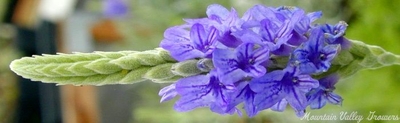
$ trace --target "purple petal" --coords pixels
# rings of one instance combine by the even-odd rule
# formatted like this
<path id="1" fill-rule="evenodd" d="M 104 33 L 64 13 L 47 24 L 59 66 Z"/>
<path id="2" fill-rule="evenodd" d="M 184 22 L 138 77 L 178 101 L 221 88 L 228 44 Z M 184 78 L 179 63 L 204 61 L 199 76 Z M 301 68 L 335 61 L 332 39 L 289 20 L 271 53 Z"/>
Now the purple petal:
<path id="1" fill-rule="evenodd" d="M 291 36 L 291 32 L 293 31 L 293 27 L 290 22 L 291 21 L 286 20 L 288 21 L 286 21 L 282 24 L 280 28 L 277 32 L 277 37 L 281 38 L 285 38 L 289 39 Z"/>
<path id="2" fill-rule="evenodd" d="M 197 48 L 195 49 L 202 49 L 206 46 L 207 42 L 207 37 L 208 37 L 204 28 L 201 24 L 194 24 L 191 29 L 190 34 L 190 38 L 193 42 L 195 47 Z"/>
<path id="3" fill-rule="evenodd" d="M 236 59 L 236 55 L 234 51 L 230 49 L 215 49 L 213 53 L 213 63 L 215 67 L 220 68 L 229 68 L 231 66 L 236 66 L 237 64 Z"/>
<path id="4" fill-rule="evenodd" d="M 255 63 L 257 64 L 261 64 L 269 60 L 269 48 L 265 47 L 267 46 L 263 46 L 255 50 L 253 54 L 253 58 L 255 58 Z"/>
<path id="5" fill-rule="evenodd" d="M 303 18 L 295 25 L 294 30 L 301 35 L 303 35 L 310 29 L 310 25 L 311 23 L 309 19 L 305 17 Z"/>
<path id="6" fill-rule="evenodd" d="M 176 103 L 174 106 L 175 110 L 180 111 L 187 111 L 191 110 L 195 108 L 209 106 L 219 100 L 219 98 L 223 98 L 226 99 L 224 93 L 226 91 L 223 91 L 221 86 L 219 85 L 219 81 L 213 76 L 210 77 L 210 73 L 209 75 L 200 75 L 183 78 L 177 81 L 176 86 L 176 90 L 181 97 Z"/>
<path id="7" fill-rule="evenodd" d="M 305 14 L 304 10 L 300 9 L 296 9 L 293 13 L 293 14 L 290 20 L 290 26 L 292 30 L 296 24 L 303 18 L 304 18 L 304 14 Z"/>
<path id="8" fill-rule="evenodd" d="M 252 17 L 257 20 L 262 20 L 266 18 L 275 19 L 276 17 L 275 12 L 270 8 L 266 7 L 262 5 L 257 5 L 253 6 L 250 10 L 252 14 Z"/>
<path id="9" fill-rule="evenodd" d="M 282 90 L 282 86 L 274 85 L 276 86 L 273 86 L 268 89 L 263 91 L 256 94 L 254 98 L 254 104 L 257 105 L 257 110 L 259 111 L 270 108 L 271 107 L 281 100 L 285 97 L 285 95 Z"/>
<path id="10" fill-rule="evenodd" d="M 283 90 L 284 88 L 281 82 L 280 83 L 281 78 L 282 80 L 283 74 L 281 70 L 276 70 L 266 74 L 265 76 L 258 78 L 253 78 L 253 80 L 249 83 L 250 87 L 253 91 L 257 93 L 254 98 L 254 104 L 259 105 L 257 110 L 261 111 L 260 110 L 269 108 L 285 97 L 285 94 Z"/>
<path id="11" fill-rule="evenodd" d="M 167 39 L 177 42 L 190 42 L 190 37 L 189 33 L 191 33 L 187 30 L 186 30 L 181 26 L 174 26 L 176 27 L 171 27 L 167 29 L 166 30 L 164 33 L 164 38 Z"/>
<path id="12" fill-rule="evenodd" d="M 322 52 L 325 56 L 327 61 L 331 61 L 336 55 L 339 50 L 339 45 L 328 45 L 324 47 Z"/>
<path id="13" fill-rule="evenodd" d="M 179 61 L 181 61 L 185 60 L 199 57 L 203 57 L 204 55 L 205 54 L 200 51 L 195 49 L 194 48 L 189 38 L 189 31 L 188 31 L 183 28 L 185 26 L 175 26 L 177 27 L 172 27 L 167 29 L 164 34 L 165 39 L 161 41 L 160 46 L 161 47 L 169 51 L 170 52 L 172 57 Z"/>
<path id="14" fill-rule="evenodd" d="M 282 112 L 286 109 L 288 102 L 287 103 L 286 99 L 283 99 L 277 103 L 273 106 L 272 105 L 271 110 L 276 111 Z"/>
<path id="15" fill-rule="evenodd" d="M 326 99 L 331 103 L 337 105 L 342 105 L 342 101 L 343 101 L 342 97 L 332 92 L 328 94 L 327 93 Z"/>
<path id="16" fill-rule="evenodd" d="M 315 89 L 312 89 L 307 95 L 307 99 L 309 103 L 311 109 L 319 109 L 323 107 L 326 103 L 326 101 L 323 97 L 324 91 L 319 88 Z"/>
<path id="17" fill-rule="evenodd" d="M 250 9 L 246 11 L 243 15 L 241 19 L 245 21 L 250 21 L 252 18 L 252 13 L 251 9 Z"/>
<path id="18" fill-rule="evenodd" d="M 222 83 L 227 84 L 231 84 L 241 81 L 246 75 L 246 74 L 243 70 L 239 69 L 232 69 L 229 71 L 227 71 L 220 69 L 217 70 L 222 72 L 218 72 L 219 76 L 220 75 L 219 77 Z"/>
<path id="19" fill-rule="evenodd" d="M 192 26 L 192 25 L 197 23 L 205 25 L 205 24 L 216 23 L 208 18 L 198 18 L 196 19 L 183 19 L 186 23 Z"/>
<path id="20" fill-rule="evenodd" d="M 243 70 L 240 69 L 236 66 L 238 65 L 234 51 L 232 51 L 228 49 L 215 49 L 213 53 L 213 63 L 218 72 L 219 78 L 221 81 L 222 82 L 226 84 L 231 84 L 240 80 L 246 75 Z"/>
<path id="21" fill-rule="evenodd" d="M 302 111 L 295 111 L 297 117 L 302 118 L 300 117 L 304 117 L 305 113 L 305 110 L 300 110 Z"/>
<path id="22" fill-rule="evenodd" d="M 237 91 L 232 95 L 235 95 L 233 99 L 229 105 L 231 105 L 228 107 L 232 108 L 243 102 L 245 100 L 246 100 L 245 94 L 247 91 L 248 83 L 244 82 L 240 82 L 242 83 L 238 83 L 237 87 L 236 85 L 238 91 Z"/>
<path id="23" fill-rule="evenodd" d="M 275 39 L 280 36 L 282 35 L 278 34 L 277 34 L 280 28 L 283 28 L 281 27 L 280 27 L 274 23 L 269 18 L 265 18 L 267 19 L 263 19 L 260 23 L 261 23 L 261 31 L 260 33 L 263 38 L 267 41 L 271 42 L 275 42 Z"/>
<path id="24" fill-rule="evenodd" d="M 341 49 L 346 50 L 350 48 L 351 47 L 351 43 L 348 39 L 343 36 L 336 39 L 336 41 L 340 44 L 341 48 Z"/>
<path id="25" fill-rule="evenodd" d="M 263 44 L 262 39 L 259 35 L 254 32 L 250 30 L 244 30 L 239 32 L 243 34 L 240 34 L 240 35 L 236 33 L 237 34 L 233 34 L 239 37 L 241 41 L 245 42 L 246 43 L 250 43 Z"/>
<path id="26" fill-rule="evenodd" d="M 184 112 L 192 110 L 196 108 L 202 107 L 206 107 L 210 105 L 213 102 L 213 98 L 211 94 L 206 94 L 208 95 L 202 95 L 201 97 L 197 97 L 193 95 L 194 96 L 183 96 L 175 103 L 174 108 L 175 110 L 180 112 Z"/>
<path id="27" fill-rule="evenodd" d="M 307 14 L 307 16 L 311 22 L 313 22 L 318 19 L 322 16 L 322 12 L 320 11 L 316 11 L 318 12 L 312 12 Z"/>
<path id="28" fill-rule="evenodd" d="M 209 88 L 208 86 L 210 82 L 210 78 L 209 75 L 195 75 L 197 76 L 192 76 L 184 78 L 179 79 L 176 83 L 176 91 L 181 95 L 192 94 L 205 93 L 209 93 Z"/>
<path id="29" fill-rule="evenodd" d="M 330 61 L 321 61 L 318 65 L 317 63 L 318 69 L 316 72 L 318 73 L 319 72 L 326 72 L 328 70 L 331 65 Z"/>
<path id="30" fill-rule="evenodd" d="M 234 51 L 236 51 L 235 54 L 237 54 L 237 57 L 239 61 L 245 60 L 249 60 L 249 59 L 253 53 L 254 44 L 250 43 L 246 43 L 241 45 Z"/>
<path id="31" fill-rule="evenodd" d="M 294 49 L 294 48 L 288 45 L 284 44 L 282 45 L 280 45 L 276 50 L 272 51 L 273 54 L 281 56 L 287 56 L 291 54 Z"/>
<path id="32" fill-rule="evenodd" d="M 259 78 L 253 78 L 253 79 L 249 84 L 251 89 L 255 92 L 260 92 L 264 90 L 268 89 L 272 87 L 279 86 L 279 82 L 278 85 L 276 81 L 280 81 L 283 78 L 284 74 L 282 70 L 276 70 L 271 72 L 270 72 L 263 76 Z"/>
<path id="33" fill-rule="evenodd" d="M 319 96 L 310 104 L 310 108 L 313 109 L 320 109 L 326 105 L 326 100 L 321 97 L 323 96 Z"/>
<path id="34" fill-rule="evenodd" d="M 311 62 L 307 62 L 303 63 L 300 63 L 299 67 L 301 72 L 305 74 L 315 73 L 313 72 L 317 71 L 317 69 L 315 65 Z"/>
<path id="35" fill-rule="evenodd" d="M 290 88 L 285 89 L 286 96 L 285 98 L 293 109 L 297 112 L 299 112 L 305 110 L 305 109 L 307 105 L 307 99 L 304 93 L 297 89 L 293 87 L 288 87 Z"/>
<path id="36" fill-rule="evenodd" d="M 294 31 L 290 34 L 292 34 L 291 38 L 286 42 L 291 45 L 298 46 L 302 44 L 303 42 L 307 41 L 307 38 L 303 35 L 301 35 L 295 31 Z"/>
<path id="37" fill-rule="evenodd" d="M 159 95 L 160 96 L 162 96 L 161 100 L 160 101 L 160 102 L 164 102 L 172 99 L 178 94 L 175 89 L 175 84 L 171 84 L 171 85 L 165 87 L 160 90 Z"/>
<path id="38" fill-rule="evenodd" d="M 211 16 L 216 16 L 220 18 L 224 19 L 228 17 L 230 13 L 229 10 L 222 6 L 218 4 L 211 4 L 213 5 L 209 5 L 206 12 L 209 18 L 213 17 Z"/>
<path id="39" fill-rule="evenodd" d="M 238 20 L 240 20 L 235 9 L 233 8 L 232 8 L 230 13 L 229 14 L 227 18 L 223 18 L 224 20 L 224 24 L 226 24 L 228 26 L 236 26 L 237 23 L 241 21 Z"/>
<path id="40" fill-rule="evenodd" d="M 324 44 L 324 35 L 321 29 L 319 28 L 315 28 L 311 31 L 311 35 L 309 39 L 309 45 L 308 45 L 312 51 L 312 52 L 316 53 L 320 52 L 318 51 L 323 48 Z"/>
<path id="41" fill-rule="evenodd" d="M 179 61 L 183 61 L 189 59 L 197 58 L 205 56 L 204 55 L 204 53 L 198 50 L 194 49 L 194 47 L 189 43 L 191 42 L 186 42 L 176 43 L 176 41 L 173 41 L 165 39 L 161 41 L 160 46 L 161 47 L 164 49 L 168 50 L 171 54 L 171 56 L 175 59 Z"/>
<path id="42" fill-rule="evenodd" d="M 254 66 L 250 66 L 248 69 L 252 76 L 253 77 L 259 77 L 263 76 L 266 72 L 267 71 L 265 67 L 261 65 L 252 65 Z"/>
<path id="43" fill-rule="evenodd" d="M 334 88 L 334 85 L 338 82 L 339 78 L 338 74 L 333 74 L 329 75 L 325 77 L 320 79 L 319 81 L 320 85 L 328 89 Z"/>
<path id="44" fill-rule="evenodd" d="M 237 85 L 238 92 L 237 90 L 234 95 L 235 95 L 232 102 L 229 107 L 234 107 L 241 103 L 242 102 L 244 102 L 244 108 L 249 117 L 251 117 L 255 116 L 258 112 L 254 103 L 254 96 L 256 93 L 252 91 L 250 87 L 249 88 L 249 84 L 245 82 L 242 82 Z"/>
<path id="45" fill-rule="evenodd" d="M 315 88 L 319 87 L 319 83 L 318 80 L 313 79 L 311 76 L 307 75 L 299 75 L 297 76 L 298 78 L 297 82 L 298 81 L 297 87 L 302 88 Z"/>
<path id="46" fill-rule="evenodd" d="M 223 44 L 228 47 L 230 47 L 234 48 L 238 46 L 243 42 L 239 40 L 233 35 L 232 36 L 232 32 L 229 30 L 230 31 L 225 31 L 227 32 L 223 33 L 219 41 Z"/>

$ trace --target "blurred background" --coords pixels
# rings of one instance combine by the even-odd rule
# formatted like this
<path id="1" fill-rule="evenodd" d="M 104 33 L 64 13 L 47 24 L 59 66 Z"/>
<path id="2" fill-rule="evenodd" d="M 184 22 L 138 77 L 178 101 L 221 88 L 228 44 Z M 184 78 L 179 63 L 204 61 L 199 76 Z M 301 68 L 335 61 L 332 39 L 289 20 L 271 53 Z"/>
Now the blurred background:
<path id="1" fill-rule="evenodd" d="M 317 22 L 334 24 L 341 20 L 346 21 L 349 25 L 347 30 L 346 37 L 362 41 L 366 43 L 380 46 L 393 53 L 400 54 L 400 7 L 400 0 L 301 0 L 282 0 L 278 1 L 266 0 L 221 0 L 217 1 L 210 0 L 70 0 L 0 0 L 0 123 L 141 123 L 269 123 L 292 122 L 322 122 L 301 120 L 289 109 L 283 112 L 264 111 L 254 118 L 240 117 L 233 115 L 222 116 L 212 113 L 207 109 L 198 109 L 185 113 L 176 112 L 171 108 L 175 100 L 159 104 L 158 90 L 167 85 L 146 82 L 130 85 L 84 86 L 77 87 L 71 86 L 58 86 L 30 81 L 17 76 L 9 70 L 8 64 L 14 59 L 35 54 L 53 54 L 57 52 L 69 53 L 77 51 L 82 52 L 132 50 L 146 50 L 156 48 L 163 37 L 163 32 L 166 28 L 183 23 L 182 18 L 193 18 L 206 17 L 205 12 L 208 5 L 214 3 L 221 4 L 228 8 L 233 7 L 241 14 L 253 5 L 261 3 L 270 6 L 288 5 L 303 7 L 307 12 L 323 10 L 324 16 Z M 308 110 L 312 115 L 331 114 L 339 116 L 341 112 L 356 113 L 366 118 L 370 112 L 375 111 L 377 115 L 400 115 L 400 66 L 392 66 L 373 70 L 364 70 L 349 78 L 341 81 L 336 85 L 337 93 L 343 97 L 344 101 L 342 106 L 328 105 L 320 110 Z M 361 122 L 372 122 L 383 123 L 400 121 L 370 121 L 364 120 Z M 325 121 L 329 122 L 353 122 L 357 121 Z"/>

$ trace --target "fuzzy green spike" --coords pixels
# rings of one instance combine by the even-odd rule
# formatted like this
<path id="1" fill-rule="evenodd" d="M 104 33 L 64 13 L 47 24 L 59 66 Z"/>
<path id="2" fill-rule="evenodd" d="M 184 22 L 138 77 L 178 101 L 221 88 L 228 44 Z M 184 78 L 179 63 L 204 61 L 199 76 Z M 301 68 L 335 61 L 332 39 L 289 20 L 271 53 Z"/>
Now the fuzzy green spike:
<path id="1" fill-rule="evenodd" d="M 10 65 L 11 70 L 23 77 L 36 81 L 41 81 L 45 83 L 57 83 L 57 85 L 64 85 L 68 84 L 77 85 L 95 85 L 118 84 L 130 84 L 140 82 L 147 80 L 151 80 L 159 83 L 174 82 L 185 75 L 191 75 L 200 74 L 195 64 L 198 60 L 191 61 L 186 61 L 179 64 L 170 56 L 168 52 L 160 48 L 156 48 L 158 49 L 139 52 L 135 51 L 107 52 L 79 53 L 68 54 L 58 53 L 55 55 L 41 55 L 43 56 L 36 55 L 32 57 L 26 57 L 13 61 Z M 171 69 L 174 65 L 179 71 L 180 75 L 174 74 Z M 192 64 L 187 65 L 188 62 Z"/>
<path id="2" fill-rule="evenodd" d="M 380 47 L 366 44 L 360 41 L 352 40 L 350 40 L 352 47 L 348 50 L 344 50 L 339 53 L 334 60 L 332 64 L 341 66 L 337 71 L 342 77 L 343 78 L 348 77 L 354 74 L 358 71 L 364 69 L 375 69 L 380 68 L 385 66 L 396 65 L 400 65 L 400 56 L 386 51 Z"/>
<path id="3" fill-rule="evenodd" d="M 400 65 L 400 56 L 386 51 L 380 47 L 366 44 L 362 42 L 354 40 L 351 40 L 353 44 L 351 49 L 350 48 L 350 53 L 355 54 L 360 56 L 364 56 L 363 60 L 364 59 L 368 59 L 364 61 L 361 61 L 365 64 L 370 66 L 363 66 L 366 68 L 370 69 L 374 69 L 386 66 L 395 65 Z M 360 52 L 362 48 L 363 52 Z M 353 49 L 357 49 L 359 50 L 352 50 Z M 376 64 L 378 65 L 373 65 Z"/>

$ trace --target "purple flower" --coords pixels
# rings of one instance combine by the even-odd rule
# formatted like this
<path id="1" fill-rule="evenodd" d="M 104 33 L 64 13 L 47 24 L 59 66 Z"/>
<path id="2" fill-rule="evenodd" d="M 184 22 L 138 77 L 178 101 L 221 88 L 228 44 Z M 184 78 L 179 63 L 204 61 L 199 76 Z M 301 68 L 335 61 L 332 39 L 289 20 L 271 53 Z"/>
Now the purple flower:
<path id="1" fill-rule="evenodd" d="M 350 48 L 350 42 L 344 37 L 347 26 L 348 26 L 346 22 L 342 21 L 341 21 L 335 25 L 326 24 L 322 25 L 321 26 L 322 30 L 325 34 L 326 40 L 327 38 L 327 43 L 332 44 L 340 44 L 343 49 L 347 49 Z"/>
<path id="2" fill-rule="evenodd" d="M 225 45 L 225 46 L 234 48 L 241 44 L 242 42 L 235 37 L 232 33 L 241 30 L 241 25 L 244 21 L 249 19 L 247 14 L 244 15 L 243 18 L 240 18 L 237 13 L 235 9 L 233 7 L 230 11 L 224 7 L 218 4 L 211 4 L 213 5 L 209 5 L 206 12 L 208 17 L 207 18 L 193 19 L 185 19 L 186 22 L 190 25 L 197 23 L 200 23 L 205 25 L 214 26 L 219 32 L 218 37 L 218 41 Z"/>
<path id="3" fill-rule="evenodd" d="M 250 83 L 250 88 L 257 93 L 254 98 L 254 102 L 257 106 L 257 110 L 259 111 L 270 108 L 275 105 L 283 99 L 285 99 L 290 106 L 295 110 L 297 115 L 300 117 L 304 114 L 305 109 L 307 106 L 307 99 L 305 94 L 312 88 L 315 88 L 319 86 L 318 81 L 314 79 L 308 75 L 300 74 L 300 73 L 297 67 L 289 66 L 283 70 L 276 70 L 266 74 L 265 76 L 258 78 L 254 78 Z"/>
<path id="4" fill-rule="evenodd" d="M 338 95 L 333 92 L 335 89 L 334 85 L 337 83 L 339 78 L 337 74 L 333 74 L 331 75 L 330 75 L 320 79 L 319 80 L 320 87 L 312 89 L 307 95 L 307 98 L 311 109 L 319 109 L 325 106 L 326 104 L 326 102 L 328 102 L 335 105 L 341 105 L 343 100 L 341 96 Z"/>
<path id="5" fill-rule="evenodd" d="M 275 9 L 258 5 L 256 5 L 250 10 L 253 18 L 257 21 L 248 21 L 246 25 L 252 25 L 251 28 L 253 29 L 249 29 L 239 32 L 238 31 L 239 38 L 245 42 L 251 42 L 268 45 L 271 49 L 272 53 L 279 55 L 288 55 L 292 52 L 293 48 L 286 42 L 291 38 L 294 27 L 304 15 L 304 11 L 300 9 L 296 11 L 289 17 L 285 17 L 285 14 L 275 10 Z M 253 30 L 259 30 L 256 34 Z"/>
<path id="6" fill-rule="evenodd" d="M 323 72 L 327 71 L 331 64 L 330 61 L 334 58 L 338 51 L 338 45 L 326 45 L 324 35 L 321 29 L 319 28 L 314 28 L 311 33 L 309 40 L 299 47 L 293 52 L 291 60 L 294 64 L 299 66 L 301 72 L 305 74 L 310 74 Z"/>
<path id="7" fill-rule="evenodd" d="M 106 17 L 111 18 L 125 17 L 129 10 L 129 7 L 126 0 L 104 0 L 103 3 L 103 13 Z"/>
<path id="8" fill-rule="evenodd" d="M 340 50 L 339 46 L 343 47 L 346 40 L 343 36 L 347 25 L 343 21 L 336 25 L 311 25 L 315 20 L 321 17 L 322 13 L 318 12 L 306 13 L 302 8 L 284 6 L 276 8 L 256 5 L 249 10 L 240 18 L 235 9 L 229 10 L 219 4 L 213 4 L 207 7 L 207 17 L 196 19 L 185 19 L 186 23 L 180 26 L 172 27 L 166 30 L 160 46 L 169 51 L 172 57 L 179 61 L 194 59 L 199 60 L 194 68 L 206 73 L 182 78 L 175 83 L 160 90 L 161 102 L 167 101 L 179 95 L 180 99 L 175 104 L 174 109 L 183 112 L 202 107 L 208 107 L 213 112 L 221 114 L 232 114 L 236 112 L 241 113 L 236 107 L 243 102 L 243 107 L 249 117 L 255 116 L 258 112 L 269 108 L 275 111 L 284 111 L 289 104 L 300 118 L 309 104 L 312 110 L 321 108 L 328 102 L 340 105 L 343 99 L 332 92 L 338 78 L 334 75 L 323 78 L 318 81 L 311 77 L 315 74 L 319 74 L 328 70 L 333 59 Z"/>
<path id="9" fill-rule="evenodd" d="M 309 13 L 306 15 L 299 17 L 300 18 L 298 22 L 298 23 L 295 24 L 294 29 L 291 33 L 292 33 L 292 37 L 288 40 L 288 43 L 292 45 L 299 46 L 301 43 L 306 41 L 307 39 L 306 34 L 309 30 L 311 27 L 311 23 L 318 19 L 322 16 L 322 12 L 318 11 L 319 12 L 313 12 Z M 278 7 L 276 10 L 282 13 L 285 19 L 286 18 L 290 18 L 295 15 L 296 12 L 299 11 L 303 11 L 301 8 L 288 6 L 281 6 L 283 7 Z"/>
<path id="10" fill-rule="evenodd" d="M 230 84 L 240 81 L 246 77 L 261 77 L 266 73 L 266 69 L 263 65 L 269 58 L 269 52 L 268 48 L 260 46 L 250 43 L 246 43 L 241 45 L 233 51 L 234 50 L 228 49 L 215 49 L 213 56 L 213 63 L 218 73 L 220 80 L 225 83 Z"/>
<path id="11" fill-rule="evenodd" d="M 172 27 L 166 30 L 164 34 L 165 38 L 161 41 L 160 46 L 164 49 L 168 50 L 171 54 L 172 57 L 179 61 L 182 61 L 195 58 L 202 58 L 207 57 L 209 58 L 217 44 L 216 40 L 218 31 L 213 27 L 212 26 L 207 28 L 200 24 L 194 24 L 191 28 L 190 32 L 184 28 L 186 27 L 184 26 L 180 26 Z"/>
<path id="12" fill-rule="evenodd" d="M 234 109 L 227 109 L 230 100 L 232 100 L 232 95 L 237 89 L 232 85 L 225 85 L 213 74 L 214 72 L 209 73 L 211 74 L 203 75 L 199 75 L 183 78 L 177 81 L 175 85 L 175 89 L 177 93 L 181 96 L 179 100 L 175 103 L 174 108 L 175 110 L 183 112 L 192 110 L 196 108 L 203 107 L 210 107 L 211 111 L 221 114 L 232 114 L 238 110 Z M 166 88 L 170 88 L 168 85 Z M 162 94 L 165 95 L 170 95 L 168 94 Z M 170 89 L 165 89 L 168 90 Z"/>

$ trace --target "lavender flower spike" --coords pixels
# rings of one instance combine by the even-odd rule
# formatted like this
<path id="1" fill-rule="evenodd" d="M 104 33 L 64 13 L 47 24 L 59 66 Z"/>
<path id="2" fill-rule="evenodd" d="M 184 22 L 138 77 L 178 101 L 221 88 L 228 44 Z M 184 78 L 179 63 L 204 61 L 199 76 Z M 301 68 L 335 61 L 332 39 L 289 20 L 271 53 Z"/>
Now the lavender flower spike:
<path id="1" fill-rule="evenodd" d="M 219 77 L 221 81 L 227 84 L 231 84 L 239 81 L 247 77 L 261 77 L 266 73 L 266 69 L 263 65 L 269 58 L 269 51 L 267 47 L 260 46 L 256 48 L 257 45 L 250 43 L 246 43 L 241 45 L 234 51 L 227 49 L 216 49 L 213 54 L 213 61 L 214 65 L 217 70 Z"/>
<path id="2" fill-rule="evenodd" d="M 164 40 L 160 43 L 160 47 L 164 48 L 170 52 L 172 57 L 179 61 L 182 61 L 195 58 L 199 58 L 210 57 L 214 48 L 216 47 L 216 40 L 218 33 L 218 31 L 213 27 L 212 26 L 208 28 L 200 24 L 194 24 L 191 28 L 190 32 L 184 29 L 185 26 L 180 26 L 172 27 L 166 30 L 164 34 Z"/>
<path id="3" fill-rule="evenodd" d="M 299 66 L 301 72 L 305 74 L 309 74 L 318 73 L 324 72 L 328 70 L 331 64 L 331 60 L 335 57 L 339 49 L 339 45 L 326 45 L 324 36 L 322 30 L 319 28 L 315 28 L 311 31 L 311 35 L 308 41 L 301 46 L 296 49 L 295 50 L 292 55 L 291 62 Z"/>
<path id="4" fill-rule="evenodd" d="M 276 70 L 269 73 L 262 77 L 253 79 L 250 83 L 250 88 L 257 93 L 254 98 L 254 102 L 257 106 L 257 110 L 259 111 L 270 108 L 279 102 L 284 98 L 290 106 L 296 111 L 296 115 L 300 117 L 304 115 L 305 108 L 307 107 L 307 99 L 305 94 L 311 89 L 319 86 L 319 82 L 308 75 L 301 74 L 297 67 L 289 66 L 283 70 Z"/>

